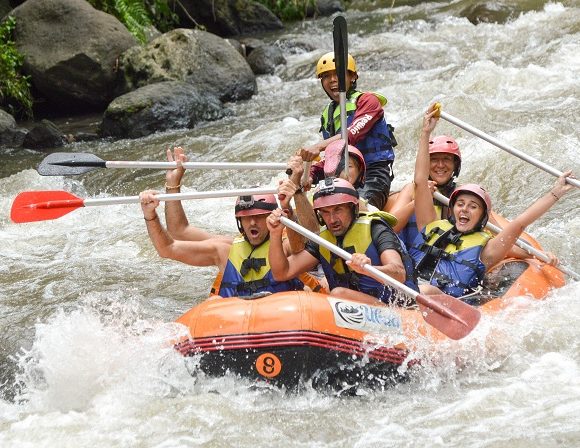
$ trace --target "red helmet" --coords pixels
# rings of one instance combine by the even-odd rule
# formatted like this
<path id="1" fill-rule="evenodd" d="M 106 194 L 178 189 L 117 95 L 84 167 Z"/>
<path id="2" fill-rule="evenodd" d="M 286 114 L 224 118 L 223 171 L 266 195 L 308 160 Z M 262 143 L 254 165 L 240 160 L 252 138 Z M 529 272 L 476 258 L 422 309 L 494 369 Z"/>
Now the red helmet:
<path id="1" fill-rule="evenodd" d="M 324 159 L 324 171 L 325 177 L 330 176 L 337 176 L 340 172 L 344 170 L 344 164 L 343 160 L 344 150 L 344 140 L 340 139 L 333 142 L 326 147 Z M 360 173 L 358 179 L 356 179 L 355 184 L 364 184 L 366 172 L 366 164 L 364 160 L 364 157 L 360 151 L 355 147 L 351 145 L 348 145 L 348 150 L 349 156 L 357 160 L 360 168 Z"/>
<path id="2" fill-rule="evenodd" d="M 440 153 L 445 153 L 454 155 L 456 161 L 454 173 L 453 173 L 456 178 L 459 175 L 461 167 L 461 153 L 458 145 L 456 141 L 452 137 L 443 135 L 432 138 L 429 142 L 429 154 Z"/>
<path id="3" fill-rule="evenodd" d="M 235 206 L 235 214 L 236 218 L 255 215 L 268 214 L 278 207 L 276 199 L 273 194 L 268 194 L 266 195 L 244 196 L 238 197 Z"/>
<path id="4" fill-rule="evenodd" d="M 348 203 L 358 206 L 358 201 L 359 195 L 357 191 L 350 182 L 340 178 L 326 178 L 318 184 L 315 190 L 313 198 L 313 208 L 316 210 L 325 207 Z"/>
<path id="5" fill-rule="evenodd" d="M 484 214 L 480 222 L 475 230 L 479 230 L 484 227 L 487 222 L 492 206 L 491 198 L 488 192 L 480 186 L 476 184 L 466 184 L 456 188 L 451 195 L 449 199 L 449 204 L 450 208 L 453 208 L 458 196 L 465 193 L 474 195 L 481 199 L 485 206 Z"/>

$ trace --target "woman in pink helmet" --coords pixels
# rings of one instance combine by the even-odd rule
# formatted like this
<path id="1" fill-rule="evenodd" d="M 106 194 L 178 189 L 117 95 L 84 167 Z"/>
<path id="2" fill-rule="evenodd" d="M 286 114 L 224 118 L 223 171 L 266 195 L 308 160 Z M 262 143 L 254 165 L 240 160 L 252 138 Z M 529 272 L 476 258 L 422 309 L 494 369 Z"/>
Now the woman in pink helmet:
<path id="1" fill-rule="evenodd" d="M 445 135 L 440 135 L 429 140 L 429 152 L 430 168 L 429 175 L 430 187 L 432 191 L 437 190 L 446 197 L 450 197 L 456 187 L 456 181 L 461 169 L 461 154 L 458 143 L 452 137 Z M 399 237 L 409 248 L 419 233 L 415 216 L 414 183 L 409 183 L 401 190 L 392 204 L 385 209 L 398 217 Z M 446 218 L 448 214 L 448 206 L 433 198 L 435 209 L 439 218 Z"/>
<path id="2" fill-rule="evenodd" d="M 415 273 L 427 283 L 420 285 L 421 292 L 429 294 L 437 294 L 443 292 L 458 297 L 469 294 L 480 284 L 486 271 L 505 257 L 523 230 L 550 209 L 562 196 L 574 187 L 566 183 L 566 177 L 571 176 L 571 171 L 564 173 L 547 193 L 536 201 L 526 210 L 512 221 L 508 223 L 500 233 L 494 237 L 482 231 L 489 217 L 492 207 L 490 195 L 480 186 L 475 184 L 468 184 L 455 188 L 450 198 L 450 215 L 448 219 L 439 219 L 433 205 L 432 193 L 428 183 L 430 171 L 429 146 L 430 135 L 438 120 L 438 110 L 432 104 L 424 116 L 415 169 L 415 210 L 418 228 L 422 229 L 420 234 L 413 243 L 409 251 L 415 265 Z"/>

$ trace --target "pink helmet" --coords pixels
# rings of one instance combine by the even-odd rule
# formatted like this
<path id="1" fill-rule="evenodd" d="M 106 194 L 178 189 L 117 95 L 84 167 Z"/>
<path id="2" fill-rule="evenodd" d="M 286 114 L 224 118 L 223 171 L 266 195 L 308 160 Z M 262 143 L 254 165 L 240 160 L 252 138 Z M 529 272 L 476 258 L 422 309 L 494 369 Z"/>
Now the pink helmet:
<path id="1" fill-rule="evenodd" d="M 348 203 L 358 206 L 358 202 L 359 194 L 349 181 L 339 178 L 326 178 L 318 184 L 315 190 L 313 198 L 313 208 L 317 210 L 324 207 Z"/>
<path id="2" fill-rule="evenodd" d="M 484 227 L 488 220 L 491 211 L 492 205 L 491 198 L 488 192 L 480 186 L 476 184 L 466 184 L 456 188 L 451 195 L 449 199 L 449 204 L 450 208 L 453 208 L 458 196 L 465 193 L 474 195 L 481 199 L 485 206 L 484 214 L 480 222 L 475 230 L 479 230 Z"/>
<path id="3" fill-rule="evenodd" d="M 244 196 L 238 197 L 235 206 L 235 214 L 236 218 L 255 215 L 268 214 L 277 208 L 277 202 L 275 196 L 271 193 L 266 195 Z"/>
<path id="4" fill-rule="evenodd" d="M 344 170 L 344 164 L 343 160 L 344 150 L 344 140 L 340 139 L 333 142 L 325 148 L 324 171 L 325 176 L 337 176 L 340 172 Z M 366 164 L 364 160 L 364 157 L 360 151 L 355 147 L 351 145 L 348 145 L 348 150 L 349 156 L 357 160 L 360 168 L 359 178 L 355 180 L 355 184 L 364 184 L 366 172 Z"/>
<path id="5" fill-rule="evenodd" d="M 461 166 L 461 153 L 458 145 L 456 141 L 452 137 L 443 135 L 432 138 L 429 142 L 429 154 L 440 153 L 444 153 L 451 154 L 455 156 L 456 163 L 455 165 L 454 176 L 458 176 L 460 172 Z"/>

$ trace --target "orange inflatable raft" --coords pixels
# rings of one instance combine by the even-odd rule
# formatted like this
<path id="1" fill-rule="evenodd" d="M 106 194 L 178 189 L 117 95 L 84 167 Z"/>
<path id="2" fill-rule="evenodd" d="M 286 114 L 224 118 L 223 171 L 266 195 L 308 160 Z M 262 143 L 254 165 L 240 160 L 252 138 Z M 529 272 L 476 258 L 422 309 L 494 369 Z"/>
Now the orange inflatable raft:
<path id="1" fill-rule="evenodd" d="M 382 387 L 407 379 L 408 369 L 399 369 L 406 362 L 413 341 L 418 337 L 427 337 L 434 341 L 447 340 L 446 336 L 425 322 L 419 309 L 388 306 L 378 300 L 364 303 L 332 297 L 328 295 L 305 291 L 280 293 L 257 297 L 241 298 L 210 298 L 193 308 L 176 321 L 190 328 L 191 338 L 176 344 L 176 349 L 184 355 L 198 357 L 196 372 L 201 371 L 210 376 L 233 374 L 253 380 L 263 380 L 294 391 L 309 384 L 318 389 L 343 390 L 358 386 Z M 483 314 L 496 312 L 509 304 L 513 297 L 527 295 L 539 299 L 544 298 L 551 289 L 563 286 L 564 280 L 561 272 L 534 259 L 519 260 L 505 259 L 487 274 L 483 289 L 479 293 L 463 298 L 466 302 L 478 307 Z"/>

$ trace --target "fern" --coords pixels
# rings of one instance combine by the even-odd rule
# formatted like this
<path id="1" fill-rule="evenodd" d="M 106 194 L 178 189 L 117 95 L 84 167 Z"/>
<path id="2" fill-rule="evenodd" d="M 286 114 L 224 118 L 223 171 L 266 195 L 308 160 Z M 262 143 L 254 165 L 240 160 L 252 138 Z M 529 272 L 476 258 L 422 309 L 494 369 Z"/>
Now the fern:
<path id="1" fill-rule="evenodd" d="M 0 105 L 5 106 L 13 115 L 20 116 L 32 117 L 32 108 L 33 102 L 30 90 L 30 77 L 21 74 L 20 69 L 23 63 L 24 58 L 15 47 L 13 39 L 13 31 L 17 22 L 12 16 L 8 16 L 0 26 Z"/>
<path id="2" fill-rule="evenodd" d="M 88 0 L 91 5 L 97 9 L 113 15 L 122 22 L 131 33 L 142 43 L 146 43 L 146 33 L 148 28 L 155 26 L 160 30 L 164 32 L 170 30 L 178 20 L 177 14 L 173 13 L 168 4 L 168 0 Z"/>
<path id="3" fill-rule="evenodd" d="M 130 32 L 142 43 L 146 43 L 146 31 L 152 24 L 147 11 L 142 0 L 114 0 L 114 6 L 119 18 L 125 25 Z"/>

